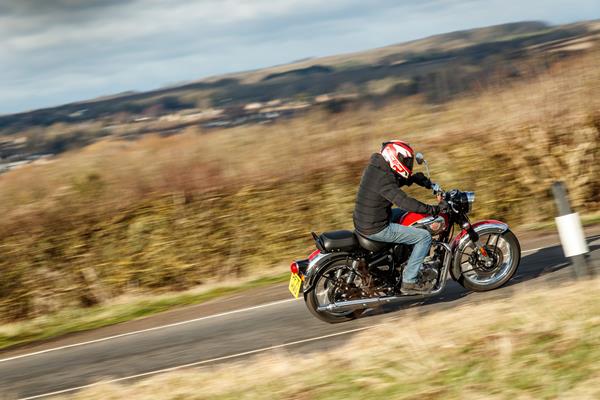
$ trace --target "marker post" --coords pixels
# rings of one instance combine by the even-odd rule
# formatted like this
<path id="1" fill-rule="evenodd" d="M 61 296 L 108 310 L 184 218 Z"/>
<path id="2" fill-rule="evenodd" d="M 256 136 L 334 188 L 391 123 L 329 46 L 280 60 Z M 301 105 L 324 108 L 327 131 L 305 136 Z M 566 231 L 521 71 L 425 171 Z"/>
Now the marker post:
<path id="1" fill-rule="evenodd" d="M 585 236 L 578 213 L 573 213 L 569 203 L 565 186 L 563 182 L 556 182 L 552 185 L 552 189 L 558 212 L 558 217 L 555 218 L 563 250 L 565 257 L 570 258 L 574 268 L 576 278 L 580 279 L 593 274 L 587 263 L 585 255 L 589 252 Z"/>

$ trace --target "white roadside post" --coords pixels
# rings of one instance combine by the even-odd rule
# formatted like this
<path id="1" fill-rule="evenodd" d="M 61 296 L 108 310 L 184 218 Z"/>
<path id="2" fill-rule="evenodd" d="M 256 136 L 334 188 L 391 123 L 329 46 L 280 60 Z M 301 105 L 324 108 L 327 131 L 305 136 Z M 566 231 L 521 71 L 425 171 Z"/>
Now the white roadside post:
<path id="1" fill-rule="evenodd" d="M 565 186 L 563 182 L 556 182 L 551 186 L 557 207 L 559 216 L 555 218 L 563 250 L 565 257 L 570 258 L 574 268 L 576 277 L 581 278 L 591 274 L 587 264 L 585 256 L 589 251 L 584 233 L 578 213 L 573 213 L 570 206 Z"/>

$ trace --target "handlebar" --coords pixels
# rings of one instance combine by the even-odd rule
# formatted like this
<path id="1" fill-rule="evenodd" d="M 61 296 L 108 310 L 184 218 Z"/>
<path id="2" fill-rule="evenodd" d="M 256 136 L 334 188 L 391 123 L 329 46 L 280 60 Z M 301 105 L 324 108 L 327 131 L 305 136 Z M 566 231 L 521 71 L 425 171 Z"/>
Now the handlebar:
<path id="1" fill-rule="evenodd" d="M 441 186 L 436 183 L 433 183 L 432 181 L 431 188 L 434 195 L 443 195 L 446 193 L 442 190 Z"/>

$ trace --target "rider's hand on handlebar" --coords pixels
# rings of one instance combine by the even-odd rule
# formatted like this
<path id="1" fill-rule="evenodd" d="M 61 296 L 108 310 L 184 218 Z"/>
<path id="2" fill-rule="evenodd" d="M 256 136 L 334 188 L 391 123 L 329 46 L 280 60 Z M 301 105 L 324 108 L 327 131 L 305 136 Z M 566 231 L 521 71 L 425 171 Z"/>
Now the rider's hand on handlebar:
<path id="1" fill-rule="evenodd" d="M 438 194 L 438 200 L 439 202 L 438 207 L 440 211 L 440 213 L 447 213 L 449 212 L 451 208 L 449 204 L 442 198 L 441 194 Z"/>

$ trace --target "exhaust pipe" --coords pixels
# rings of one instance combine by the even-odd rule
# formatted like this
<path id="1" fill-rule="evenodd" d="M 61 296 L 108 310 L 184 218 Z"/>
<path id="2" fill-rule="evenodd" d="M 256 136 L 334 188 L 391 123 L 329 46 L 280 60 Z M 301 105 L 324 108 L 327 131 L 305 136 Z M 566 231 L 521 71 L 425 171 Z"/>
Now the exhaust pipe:
<path id="1" fill-rule="evenodd" d="M 380 297 L 345 301 L 341 302 L 333 303 L 327 305 L 318 307 L 316 311 L 323 312 L 338 312 L 351 311 L 370 308 L 379 305 L 398 301 L 403 299 L 421 297 L 425 297 L 421 295 L 408 296 L 404 295 L 402 296 L 398 296 Z"/>

